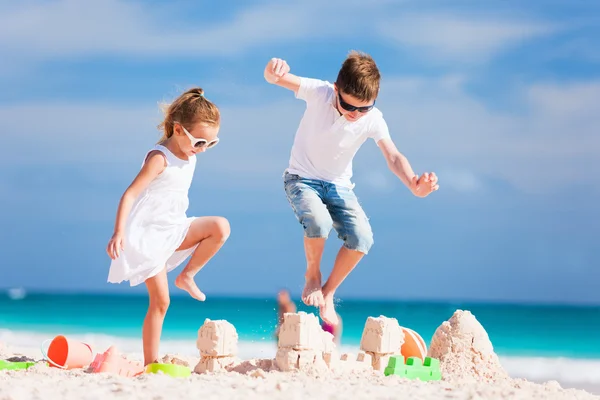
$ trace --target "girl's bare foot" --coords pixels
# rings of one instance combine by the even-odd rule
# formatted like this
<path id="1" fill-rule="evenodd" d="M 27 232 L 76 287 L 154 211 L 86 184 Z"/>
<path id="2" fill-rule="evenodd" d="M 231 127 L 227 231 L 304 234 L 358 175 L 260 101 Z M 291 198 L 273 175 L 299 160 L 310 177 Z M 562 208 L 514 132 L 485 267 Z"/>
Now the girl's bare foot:
<path id="1" fill-rule="evenodd" d="M 179 288 L 189 293 L 191 297 L 195 299 L 203 302 L 206 298 L 205 294 L 198 288 L 192 276 L 181 274 L 175 279 L 175 285 Z"/>

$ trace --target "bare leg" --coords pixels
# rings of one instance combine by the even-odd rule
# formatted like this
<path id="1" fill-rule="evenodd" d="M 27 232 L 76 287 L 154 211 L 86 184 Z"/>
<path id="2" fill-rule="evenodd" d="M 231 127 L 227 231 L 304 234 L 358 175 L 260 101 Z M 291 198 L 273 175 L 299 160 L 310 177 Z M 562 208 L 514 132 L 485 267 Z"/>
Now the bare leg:
<path id="1" fill-rule="evenodd" d="M 324 321 L 333 325 L 337 325 L 339 321 L 334 306 L 334 295 L 336 290 L 352 270 L 353 270 L 364 255 L 364 253 L 346 248 L 343 245 L 336 258 L 333 269 L 327 281 L 323 287 L 322 292 L 324 299 L 324 305 L 320 309 L 320 316 Z"/>
<path id="2" fill-rule="evenodd" d="M 321 290 L 321 278 L 320 264 L 326 240 L 326 238 L 310 238 L 304 237 L 304 245 L 307 264 L 307 270 L 305 276 L 305 287 L 302 294 L 302 299 L 305 305 L 319 307 L 324 304 L 323 294 Z"/>
<path id="3" fill-rule="evenodd" d="M 228 222 L 225 218 L 219 217 L 200 217 L 193 221 L 185 238 L 178 250 L 188 249 L 198 244 L 198 245 L 187 264 L 175 281 L 175 285 L 179 288 L 188 292 L 194 298 L 200 301 L 204 301 L 206 297 L 197 286 L 193 278 L 197 273 L 218 251 L 229 237 L 230 231 L 230 227 Z"/>
<path id="4" fill-rule="evenodd" d="M 161 332 L 165 316 L 170 303 L 167 275 L 165 267 L 160 273 L 145 281 L 149 295 L 149 307 L 144 320 L 142 332 L 144 359 L 144 365 L 157 362 Z"/>

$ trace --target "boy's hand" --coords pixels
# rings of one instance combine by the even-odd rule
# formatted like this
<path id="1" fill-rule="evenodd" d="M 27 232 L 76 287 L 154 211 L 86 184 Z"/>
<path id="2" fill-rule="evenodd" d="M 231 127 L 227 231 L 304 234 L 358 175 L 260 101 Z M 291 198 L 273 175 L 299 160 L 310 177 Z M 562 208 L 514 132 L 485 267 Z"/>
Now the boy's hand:
<path id="1" fill-rule="evenodd" d="M 265 69 L 264 74 L 265 79 L 267 82 L 272 84 L 278 82 L 280 78 L 281 78 L 290 71 L 290 68 L 286 61 L 278 58 L 272 58 L 268 63 Z"/>
<path id="2" fill-rule="evenodd" d="M 434 172 L 431 173 L 425 173 L 419 178 L 416 174 L 413 178 L 410 184 L 410 189 L 413 194 L 418 197 L 425 197 L 434 191 L 439 190 L 438 179 Z"/>

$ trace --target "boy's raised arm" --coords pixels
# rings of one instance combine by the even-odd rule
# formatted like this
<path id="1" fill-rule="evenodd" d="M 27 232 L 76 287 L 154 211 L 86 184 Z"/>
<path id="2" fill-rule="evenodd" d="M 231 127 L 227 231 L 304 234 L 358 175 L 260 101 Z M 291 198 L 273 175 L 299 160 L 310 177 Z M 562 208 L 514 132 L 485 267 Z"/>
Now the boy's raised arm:
<path id="1" fill-rule="evenodd" d="M 297 93 L 300 86 L 300 77 L 297 76 L 290 73 L 290 68 L 286 61 L 278 58 L 272 58 L 267 64 L 264 71 L 265 80 L 269 83 L 283 87 Z"/>
<path id="2" fill-rule="evenodd" d="M 425 173 L 420 177 L 415 174 L 408 160 L 403 154 L 399 152 L 391 138 L 384 138 L 377 142 L 377 144 L 381 151 L 387 163 L 389 168 L 411 191 L 416 197 L 425 197 L 434 191 L 439 190 L 438 179 L 435 173 Z"/>

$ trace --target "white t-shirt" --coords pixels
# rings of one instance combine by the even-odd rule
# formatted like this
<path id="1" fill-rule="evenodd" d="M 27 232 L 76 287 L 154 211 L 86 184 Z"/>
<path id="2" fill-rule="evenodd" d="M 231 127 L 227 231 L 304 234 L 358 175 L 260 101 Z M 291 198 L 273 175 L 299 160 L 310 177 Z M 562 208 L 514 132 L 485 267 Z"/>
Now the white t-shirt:
<path id="1" fill-rule="evenodd" d="M 381 112 L 375 107 L 358 120 L 354 122 L 350 122 L 340 115 L 336 108 L 336 98 L 333 85 L 326 81 L 308 78 L 302 78 L 296 97 L 306 101 L 306 109 L 298 127 L 291 152 L 288 172 L 309 179 L 317 179 L 349 187 L 355 186 L 351 183 L 353 158 L 363 143 L 370 137 L 377 142 L 382 139 L 390 137 L 389 130 Z"/>

